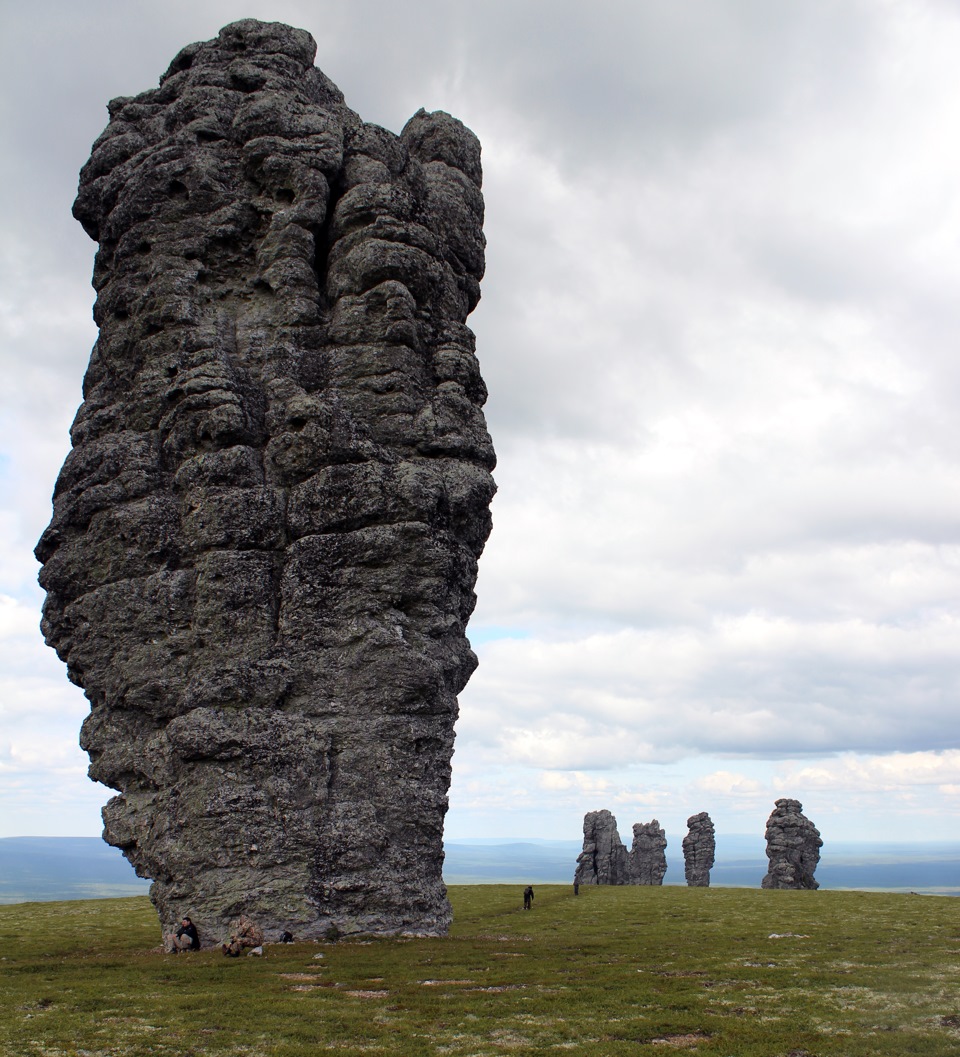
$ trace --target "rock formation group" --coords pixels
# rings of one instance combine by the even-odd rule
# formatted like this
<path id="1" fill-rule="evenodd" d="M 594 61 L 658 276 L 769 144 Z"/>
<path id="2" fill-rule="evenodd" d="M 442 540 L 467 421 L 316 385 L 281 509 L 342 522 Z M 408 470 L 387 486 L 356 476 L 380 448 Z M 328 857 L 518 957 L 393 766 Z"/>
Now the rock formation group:
<path id="1" fill-rule="evenodd" d="M 92 706 L 81 735 L 93 778 L 119 791 L 104 808 L 105 834 L 153 884 L 151 895 L 166 932 L 188 911 L 206 944 L 246 912 L 270 935 L 288 929 L 301 938 L 356 932 L 443 934 L 451 916 L 440 871 L 458 694 L 477 664 L 464 632 L 473 607 L 478 558 L 489 533 L 495 457 L 482 412 L 486 394 L 466 317 L 477 304 L 485 254 L 479 141 L 448 114 L 417 112 L 398 136 L 361 120 L 313 61 L 317 47 L 308 32 L 246 19 L 180 51 L 155 90 L 109 103 L 110 120 L 82 171 L 74 215 L 99 246 L 93 277 L 99 338 L 91 355 L 69 453 L 56 485 L 52 521 L 36 548 L 47 598 L 41 627 Z"/>
<path id="2" fill-rule="evenodd" d="M 633 826 L 633 844 L 629 853 L 620 838 L 616 818 L 606 809 L 585 814 L 583 826 L 583 850 L 578 858 L 574 884 L 631 885 L 661 885 L 667 868 L 665 853 L 667 842 L 663 830 L 656 819 L 648 823 L 638 823 Z"/>
<path id="3" fill-rule="evenodd" d="M 583 849 L 577 860 L 574 884 L 625 885 L 661 885 L 667 869 L 665 854 L 667 840 L 658 820 L 633 825 L 633 845 L 629 853 L 621 841 L 615 817 L 606 809 L 586 813 L 583 825 Z M 766 851 L 770 867 L 761 884 L 762 888 L 813 889 L 820 887 L 813 877 L 822 843 L 819 832 L 802 813 L 802 805 L 795 799 L 778 799 L 766 825 Z M 708 813 L 700 812 L 687 819 L 688 832 L 682 842 L 686 884 L 693 887 L 708 887 L 716 849 L 714 825 Z"/>

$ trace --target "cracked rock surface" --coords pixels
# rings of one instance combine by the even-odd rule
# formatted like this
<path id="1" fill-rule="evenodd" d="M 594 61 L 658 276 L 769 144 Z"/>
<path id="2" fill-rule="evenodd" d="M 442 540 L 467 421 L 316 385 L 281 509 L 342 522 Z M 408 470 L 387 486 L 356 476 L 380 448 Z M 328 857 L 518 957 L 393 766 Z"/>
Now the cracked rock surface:
<path id="1" fill-rule="evenodd" d="M 575 883 L 582 884 L 619 885 L 628 883 L 627 850 L 620 838 L 616 819 L 609 810 L 589 812 L 584 816 L 583 831 L 583 849 L 577 860 Z"/>
<path id="2" fill-rule="evenodd" d="M 794 799 L 782 798 L 775 801 L 775 807 L 766 824 L 766 852 L 769 862 L 768 872 L 762 880 L 762 889 L 816 889 L 820 886 L 814 879 L 814 873 L 820 857 L 820 849 L 823 843 L 818 830 L 802 813 L 802 804 Z"/>
<path id="3" fill-rule="evenodd" d="M 574 880 L 579 884 L 620 885 L 661 885 L 667 868 L 665 853 L 667 841 L 663 830 L 656 818 L 648 823 L 638 823 L 633 825 L 633 844 L 629 853 L 619 836 L 617 820 L 608 809 L 585 814 L 583 826 L 583 850 L 578 857 Z"/>
<path id="4" fill-rule="evenodd" d="M 641 885 L 661 885 L 667 869 L 665 853 L 667 841 L 664 831 L 658 820 L 654 819 L 648 823 L 637 823 L 633 825 L 633 841 L 628 860 L 629 883 Z"/>
<path id="5" fill-rule="evenodd" d="M 466 318 L 477 302 L 484 265 L 480 149 L 476 136 L 448 114 L 417 112 L 398 136 L 361 120 L 313 63 L 316 47 L 308 32 L 246 19 L 180 51 L 156 89 L 109 103 L 110 120 L 82 173 L 74 214 L 99 246 L 94 273 L 99 338 L 92 353 L 68 456 L 55 487 L 53 519 L 37 547 L 46 599 L 42 631 L 91 702 L 81 736 L 93 778 L 119 791 L 104 809 L 105 834 L 153 884 L 151 894 L 165 931 L 189 912 L 208 946 L 244 911 L 270 933 L 288 929 L 301 939 L 337 931 L 445 933 L 451 914 L 441 877 L 443 829 L 458 695 L 477 664 L 465 635 L 481 551 L 489 533 L 494 453 L 481 410 L 486 396 Z"/>
<path id="6" fill-rule="evenodd" d="M 682 842 L 687 886 L 706 887 L 710 886 L 710 873 L 715 861 L 715 829 L 708 812 L 700 812 L 687 819 L 688 832 Z"/>

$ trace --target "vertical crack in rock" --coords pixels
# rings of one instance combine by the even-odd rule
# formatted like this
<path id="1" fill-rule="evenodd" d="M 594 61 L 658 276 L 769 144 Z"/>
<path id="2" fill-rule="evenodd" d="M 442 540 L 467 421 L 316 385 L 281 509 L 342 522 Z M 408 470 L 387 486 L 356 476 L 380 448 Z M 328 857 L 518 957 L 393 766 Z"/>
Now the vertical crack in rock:
<path id="1" fill-rule="evenodd" d="M 710 872 L 715 862 L 715 829 L 708 812 L 700 812 L 687 819 L 688 832 L 682 841 L 685 869 L 685 877 L 688 886 L 710 887 Z"/>
<path id="2" fill-rule="evenodd" d="M 775 801 L 775 807 L 766 824 L 766 852 L 769 862 L 768 872 L 762 880 L 762 889 L 816 889 L 820 886 L 814 879 L 814 873 L 820 857 L 820 852 L 823 842 L 817 829 L 802 813 L 802 804 L 794 799 L 782 798 Z"/>
<path id="3" fill-rule="evenodd" d="M 120 792 L 104 807 L 105 835 L 153 884 L 151 895 L 165 929 L 189 911 L 208 945 L 241 910 L 267 928 L 307 937 L 337 931 L 444 933 L 451 918 L 440 869 L 458 694 L 477 664 L 465 635 L 480 554 L 489 533 L 495 457 L 481 409 L 486 396 L 466 318 L 477 302 L 485 260 L 479 141 L 445 113 L 417 112 L 398 136 L 362 121 L 313 62 L 316 46 L 308 32 L 246 19 L 179 53 L 155 90 L 110 102 L 110 120 L 82 173 L 74 214 L 99 245 L 94 273 L 99 338 L 92 353 L 69 453 L 56 485 L 53 518 L 36 549 L 47 597 L 42 630 L 92 704 L 81 735 L 93 778 Z"/>

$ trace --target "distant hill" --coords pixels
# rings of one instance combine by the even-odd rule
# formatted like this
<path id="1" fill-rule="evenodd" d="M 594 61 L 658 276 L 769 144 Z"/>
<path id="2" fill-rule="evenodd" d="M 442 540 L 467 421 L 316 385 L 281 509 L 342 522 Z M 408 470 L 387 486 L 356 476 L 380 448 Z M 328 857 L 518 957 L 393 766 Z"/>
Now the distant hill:
<path id="1" fill-rule="evenodd" d="M 75 899 L 110 898 L 144 894 L 151 882 L 138 878 L 132 867 L 119 851 L 97 837 L 15 837 L 0 839 L 0 904 L 34 901 L 55 901 Z"/>
<path id="2" fill-rule="evenodd" d="M 118 897 L 146 893 L 150 882 L 139 878 L 119 851 L 97 838 L 0 837 L 0 904 L 25 902 Z M 833 843 L 827 846 L 815 876 L 823 889 L 871 889 L 960 895 L 960 843 Z M 443 878 L 448 884 L 541 883 L 571 883 L 581 845 L 579 841 L 484 839 L 447 841 Z M 717 862 L 710 875 L 713 886 L 758 887 L 767 868 L 762 839 L 748 834 L 717 837 Z M 668 846 L 666 884 L 684 884 L 683 858 Z"/>

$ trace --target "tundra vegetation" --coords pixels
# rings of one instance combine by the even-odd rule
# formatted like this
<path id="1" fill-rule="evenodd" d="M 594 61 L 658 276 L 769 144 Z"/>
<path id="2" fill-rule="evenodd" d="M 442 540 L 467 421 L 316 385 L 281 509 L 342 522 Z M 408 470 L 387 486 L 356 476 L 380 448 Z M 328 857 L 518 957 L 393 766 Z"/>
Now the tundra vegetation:
<path id="1" fill-rule="evenodd" d="M 521 886 L 483 885 L 450 888 L 455 921 L 448 937 L 360 939 L 267 946 L 265 958 L 225 959 L 217 950 L 173 956 L 161 953 L 155 913 L 146 898 L 0 906 L 0 1054 L 21 1057 L 204 1057 L 215 1054 L 297 1057 L 329 1052 L 345 1055 L 470 1055 L 570 1053 L 621 1057 L 687 1052 L 718 1057 L 945 1057 L 960 1051 L 960 900 L 886 893 L 643 886 L 600 887 L 538 886 L 533 912 L 521 912 Z"/>

